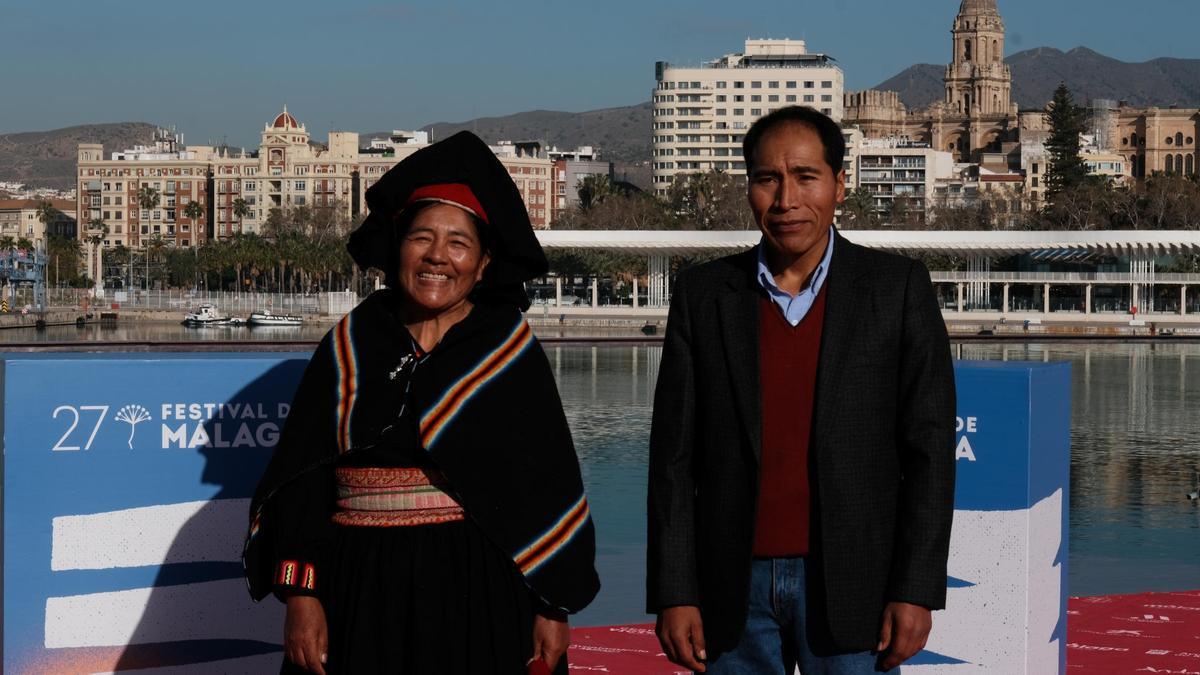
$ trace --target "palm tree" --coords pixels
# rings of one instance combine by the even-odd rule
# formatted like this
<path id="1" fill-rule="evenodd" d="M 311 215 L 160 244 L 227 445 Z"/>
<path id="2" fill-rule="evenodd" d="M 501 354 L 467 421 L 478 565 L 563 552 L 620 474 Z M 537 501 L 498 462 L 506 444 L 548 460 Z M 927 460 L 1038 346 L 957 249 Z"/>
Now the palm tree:
<path id="1" fill-rule="evenodd" d="M 239 197 L 233 200 L 232 208 L 234 216 L 238 217 L 238 234 L 243 234 L 243 223 L 244 217 L 251 214 L 251 211 L 246 201 L 243 198 Z"/>
<path id="2" fill-rule="evenodd" d="M 10 250 L 15 247 L 16 241 L 13 237 L 6 235 L 4 236 L 0 236 L 0 250 Z"/>
<path id="3" fill-rule="evenodd" d="M 865 188 L 856 188 L 847 192 L 842 208 L 843 216 L 842 225 L 848 229 L 865 229 L 877 225 L 879 220 L 879 214 L 876 208 L 874 196 Z"/>
<path id="4" fill-rule="evenodd" d="M 585 211 L 602 201 L 613 192 L 613 187 L 608 175 L 602 174 L 590 174 L 582 177 L 578 182 L 576 187 L 580 208 Z"/>
<path id="5" fill-rule="evenodd" d="M 60 211 L 48 200 L 42 200 L 37 204 L 36 214 L 39 221 L 43 224 L 44 230 L 44 236 L 49 237 L 50 231 L 50 224 L 56 220 L 60 216 Z"/>
<path id="6" fill-rule="evenodd" d="M 193 224 L 198 226 L 199 220 L 204 214 L 204 207 L 199 202 L 192 200 L 187 203 L 183 210 L 184 216 L 191 220 Z M 199 238 L 197 232 L 195 239 Z"/>
<path id="7" fill-rule="evenodd" d="M 152 258 L 157 263 L 161 263 L 161 259 L 163 252 L 167 249 L 168 243 L 160 234 L 155 233 L 146 244 L 147 264 L 147 289 L 149 288 L 151 279 L 149 267 Z"/>
<path id="8" fill-rule="evenodd" d="M 137 196 L 138 204 L 143 211 L 150 211 L 157 208 L 160 203 L 161 197 L 158 189 L 148 185 L 143 185 L 138 191 Z"/>

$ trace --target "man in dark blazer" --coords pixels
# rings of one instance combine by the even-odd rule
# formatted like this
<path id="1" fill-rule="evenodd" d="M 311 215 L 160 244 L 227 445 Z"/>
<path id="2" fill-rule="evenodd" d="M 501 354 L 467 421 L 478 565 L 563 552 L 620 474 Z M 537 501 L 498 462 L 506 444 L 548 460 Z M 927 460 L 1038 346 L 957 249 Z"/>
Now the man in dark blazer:
<path id="1" fill-rule="evenodd" d="M 924 647 L 931 625 L 931 610 L 944 608 L 947 558 L 953 505 L 955 392 L 948 338 L 927 271 L 920 262 L 854 245 L 833 228 L 834 211 L 844 198 L 844 139 L 837 123 L 809 108 L 787 107 L 758 120 L 744 140 L 749 202 L 764 237 L 755 249 L 685 270 L 679 275 L 672 299 L 656 396 L 650 445 L 647 605 L 658 617 L 658 638 L 671 661 L 700 672 L 723 673 L 855 673 L 894 669 Z"/>

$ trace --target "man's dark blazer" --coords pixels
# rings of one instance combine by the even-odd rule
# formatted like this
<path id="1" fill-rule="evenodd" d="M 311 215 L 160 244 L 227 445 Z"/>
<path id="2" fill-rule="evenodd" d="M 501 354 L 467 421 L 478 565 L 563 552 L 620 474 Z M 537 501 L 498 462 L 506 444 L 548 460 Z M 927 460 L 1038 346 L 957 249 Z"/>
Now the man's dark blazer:
<path id="1" fill-rule="evenodd" d="M 955 391 L 948 337 L 926 268 L 914 260 L 861 247 L 837 235 L 824 288 L 826 305 L 816 385 L 809 469 L 812 494 L 809 607 L 827 611 L 830 648 L 839 651 L 864 651 L 875 647 L 884 606 L 889 601 L 911 602 L 932 609 L 944 608 L 947 558 L 953 506 Z M 761 411 L 759 327 L 761 288 L 756 280 L 757 248 L 682 271 L 672 297 L 654 406 L 649 465 L 647 606 L 652 614 L 676 604 L 700 606 L 709 655 L 735 647 L 746 618 L 761 452 Z"/>

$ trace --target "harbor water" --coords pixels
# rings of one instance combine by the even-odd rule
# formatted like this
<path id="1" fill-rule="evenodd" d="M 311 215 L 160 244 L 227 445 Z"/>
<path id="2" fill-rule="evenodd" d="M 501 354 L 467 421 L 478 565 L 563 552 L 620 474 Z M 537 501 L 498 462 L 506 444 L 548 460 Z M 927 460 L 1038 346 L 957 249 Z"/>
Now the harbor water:
<path id="1" fill-rule="evenodd" d="M 954 345 L 956 358 L 1021 361 L 1066 361 L 1073 364 L 1069 594 L 1094 595 L 1200 588 L 1200 501 L 1188 500 L 1188 493 L 1198 489 L 1200 458 L 1200 343 L 1015 343 L 983 342 Z M 576 619 L 575 625 L 609 625 L 647 620 L 644 610 L 645 510 L 647 447 L 661 346 L 650 344 L 546 344 L 546 351 L 556 375 L 581 462 L 598 534 L 598 564 L 604 586 L 596 602 Z M 0 351 L 4 342 L 73 342 L 83 351 L 91 341 L 142 343 L 235 340 L 308 341 L 307 349 L 328 330 L 328 325 L 307 325 L 297 328 L 250 329 L 245 327 L 190 329 L 171 323 L 125 322 L 115 327 L 51 327 L 38 333 L 30 329 L 0 331 Z M 579 337 L 581 333 L 553 328 L 536 330 L 544 337 Z M 636 336 L 638 331 L 609 329 L 605 336 Z"/>

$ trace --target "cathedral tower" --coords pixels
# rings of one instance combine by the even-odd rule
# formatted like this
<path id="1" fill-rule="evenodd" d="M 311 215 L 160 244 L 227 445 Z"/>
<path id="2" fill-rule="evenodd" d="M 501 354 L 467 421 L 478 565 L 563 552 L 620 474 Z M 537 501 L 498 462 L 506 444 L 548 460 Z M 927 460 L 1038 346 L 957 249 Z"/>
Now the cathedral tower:
<path id="1" fill-rule="evenodd" d="M 953 43 L 953 56 L 945 74 L 946 102 L 952 112 L 973 118 L 994 115 L 1008 115 L 1011 111 L 1011 70 L 1004 61 L 1005 28 L 994 0 L 963 0 L 952 27 Z"/>

